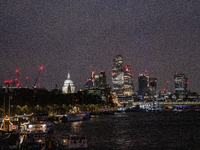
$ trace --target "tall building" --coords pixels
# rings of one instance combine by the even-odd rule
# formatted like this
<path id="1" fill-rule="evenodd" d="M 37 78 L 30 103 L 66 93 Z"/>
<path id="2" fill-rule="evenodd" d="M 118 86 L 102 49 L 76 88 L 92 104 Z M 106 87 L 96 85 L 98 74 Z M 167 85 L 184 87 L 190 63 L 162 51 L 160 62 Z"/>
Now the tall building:
<path id="1" fill-rule="evenodd" d="M 113 91 L 118 97 L 131 96 L 133 93 L 134 86 L 133 85 L 133 76 L 131 72 L 130 65 L 124 66 L 122 55 L 118 55 L 114 58 L 113 62 L 112 75 Z"/>
<path id="2" fill-rule="evenodd" d="M 157 89 L 157 82 L 158 78 L 154 78 L 150 77 L 149 80 L 149 85 L 150 91 L 156 91 Z"/>
<path id="3" fill-rule="evenodd" d="M 68 76 L 66 80 L 65 79 L 64 84 L 62 88 L 62 92 L 66 94 L 73 93 L 75 93 L 75 86 L 73 82 L 70 78 L 70 74 L 68 71 Z"/>
<path id="4" fill-rule="evenodd" d="M 176 73 L 174 76 L 175 89 L 175 93 L 179 95 L 185 95 L 187 92 L 188 78 L 187 76 L 181 73 Z"/>
<path id="5" fill-rule="evenodd" d="M 106 85 L 106 78 L 105 71 L 101 71 L 99 75 L 99 86 L 101 87 Z"/>
<path id="6" fill-rule="evenodd" d="M 146 71 L 145 74 L 139 74 L 138 81 L 138 95 L 140 95 L 145 96 L 143 95 L 148 95 L 149 91 L 149 77 Z"/>
<path id="7" fill-rule="evenodd" d="M 132 70 L 130 69 L 130 65 L 126 65 L 128 66 L 125 66 L 124 73 L 124 78 L 123 91 L 123 95 L 128 96 L 132 96 L 134 88 L 134 84 L 133 83 L 134 81 L 132 73 L 131 74 Z"/>

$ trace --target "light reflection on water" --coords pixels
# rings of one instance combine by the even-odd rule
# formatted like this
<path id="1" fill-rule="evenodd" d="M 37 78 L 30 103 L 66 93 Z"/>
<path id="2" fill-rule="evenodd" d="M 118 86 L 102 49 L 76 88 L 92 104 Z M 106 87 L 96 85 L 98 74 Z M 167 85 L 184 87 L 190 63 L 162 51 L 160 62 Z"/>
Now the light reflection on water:
<path id="1" fill-rule="evenodd" d="M 82 123 L 82 121 L 78 121 L 76 122 L 72 122 L 71 125 L 71 132 L 73 133 L 77 133 L 78 135 L 80 131 L 80 127 Z"/>
<path id="2" fill-rule="evenodd" d="M 70 130 L 72 134 L 83 134 L 87 135 L 90 150 L 104 150 L 111 149 L 115 150 L 120 149 L 128 150 L 149 149 L 166 149 L 164 150 L 173 149 L 199 149 L 200 145 L 200 139 L 199 135 L 200 131 L 200 113 L 171 113 L 173 112 L 154 113 L 138 112 L 134 113 L 130 113 L 122 114 L 113 115 L 97 116 L 89 120 L 76 122 L 69 122 L 61 128 Z M 63 133 L 64 131 L 59 130 Z"/>

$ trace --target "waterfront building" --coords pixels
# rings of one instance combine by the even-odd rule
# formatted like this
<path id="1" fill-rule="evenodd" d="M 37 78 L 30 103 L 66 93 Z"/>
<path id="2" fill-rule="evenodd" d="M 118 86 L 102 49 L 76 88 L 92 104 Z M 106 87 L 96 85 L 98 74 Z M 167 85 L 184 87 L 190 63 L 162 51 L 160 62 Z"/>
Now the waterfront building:
<path id="1" fill-rule="evenodd" d="M 175 90 L 175 94 L 179 96 L 178 97 L 181 99 L 184 98 L 187 93 L 188 78 L 185 74 L 180 73 L 176 73 L 174 76 Z"/>
<path id="2" fill-rule="evenodd" d="M 70 78 L 70 74 L 68 71 L 68 76 L 66 80 L 65 79 L 64 84 L 62 88 L 62 91 L 64 94 L 75 93 L 75 86 L 73 82 Z"/>

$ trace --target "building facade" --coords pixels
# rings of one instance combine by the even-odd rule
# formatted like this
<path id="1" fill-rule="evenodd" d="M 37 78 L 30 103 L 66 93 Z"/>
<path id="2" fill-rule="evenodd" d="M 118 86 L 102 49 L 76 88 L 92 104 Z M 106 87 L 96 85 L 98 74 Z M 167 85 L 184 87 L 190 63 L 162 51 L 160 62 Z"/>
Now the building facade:
<path id="1" fill-rule="evenodd" d="M 75 93 L 75 86 L 73 82 L 70 78 L 70 74 L 68 71 L 68 76 L 66 80 L 65 79 L 64 84 L 62 88 L 62 93 L 66 94 Z"/>
<path id="2" fill-rule="evenodd" d="M 150 95 L 148 94 L 149 92 L 149 77 L 146 71 L 145 74 L 139 74 L 138 81 L 138 95 L 145 96 L 146 95 Z"/>
<path id="3" fill-rule="evenodd" d="M 130 68 L 130 65 L 125 66 L 123 62 L 123 60 L 122 55 L 118 55 L 114 58 L 113 62 L 112 73 L 111 73 L 112 75 L 113 91 L 117 97 L 123 97 L 132 96 L 133 94 L 134 87 L 134 83 L 132 71 Z"/>
<path id="4" fill-rule="evenodd" d="M 187 89 L 188 81 L 188 77 L 184 74 L 180 73 L 176 73 L 174 76 L 175 90 L 175 94 L 180 95 L 178 96 L 182 96 L 186 94 L 187 94 Z"/>

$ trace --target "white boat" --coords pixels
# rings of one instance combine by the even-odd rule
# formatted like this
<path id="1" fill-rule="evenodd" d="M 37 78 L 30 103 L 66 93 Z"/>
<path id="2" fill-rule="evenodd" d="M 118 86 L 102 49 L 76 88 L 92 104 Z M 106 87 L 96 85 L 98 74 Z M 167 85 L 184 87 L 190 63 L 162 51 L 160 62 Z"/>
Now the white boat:
<path id="1" fill-rule="evenodd" d="M 84 113 L 68 113 L 68 116 L 67 114 L 68 121 L 81 121 L 89 118 L 90 116 L 90 114 L 86 113 L 88 114 Z"/>
<path id="2" fill-rule="evenodd" d="M 26 131 L 29 132 L 36 132 L 34 133 L 38 132 L 41 133 L 41 132 L 45 133 L 51 131 L 52 127 L 52 124 L 50 123 L 39 122 L 41 123 L 36 123 L 28 124 L 27 127 Z"/>

